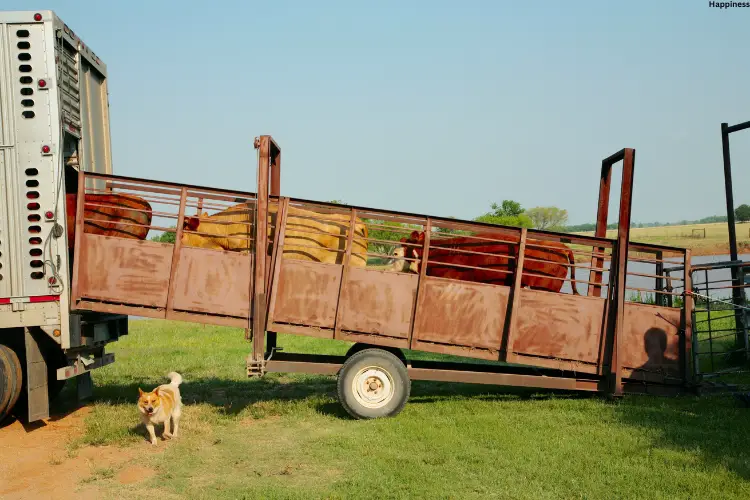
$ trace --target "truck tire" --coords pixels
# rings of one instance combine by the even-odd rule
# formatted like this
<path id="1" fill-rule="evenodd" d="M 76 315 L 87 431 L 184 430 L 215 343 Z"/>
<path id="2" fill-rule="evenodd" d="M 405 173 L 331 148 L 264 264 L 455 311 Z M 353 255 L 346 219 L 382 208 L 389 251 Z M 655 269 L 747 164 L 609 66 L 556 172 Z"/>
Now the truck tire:
<path id="1" fill-rule="evenodd" d="M 395 416 L 402 410 L 410 394 L 410 381 L 406 367 L 400 359 L 390 352 L 375 348 L 368 348 L 354 354 L 346 360 L 338 374 L 337 389 L 339 401 L 347 412 L 356 419 L 369 419 Z"/>
<path id="2" fill-rule="evenodd" d="M 19 359 L 15 352 L 7 346 L 0 344 L 0 424 L 12 412 L 20 396 L 23 382 L 23 373 L 21 364 Z"/>

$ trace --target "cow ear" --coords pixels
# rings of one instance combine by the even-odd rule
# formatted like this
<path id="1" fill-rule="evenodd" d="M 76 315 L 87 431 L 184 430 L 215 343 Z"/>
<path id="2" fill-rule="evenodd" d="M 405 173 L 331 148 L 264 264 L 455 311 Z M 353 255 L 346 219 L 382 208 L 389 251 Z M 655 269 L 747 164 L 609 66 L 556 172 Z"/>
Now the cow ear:
<path id="1" fill-rule="evenodd" d="M 406 237 L 402 237 L 400 240 L 400 242 L 404 243 L 408 240 L 407 239 Z"/>
<path id="2" fill-rule="evenodd" d="M 418 241 L 419 243 L 423 243 L 425 239 L 425 234 L 426 233 L 422 232 L 419 234 Z"/>
<path id="3" fill-rule="evenodd" d="M 419 234 L 416 230 L 412 232 L 410 236 L 410 239 L 415 240 L 415 241 L 418 240 Z"/>

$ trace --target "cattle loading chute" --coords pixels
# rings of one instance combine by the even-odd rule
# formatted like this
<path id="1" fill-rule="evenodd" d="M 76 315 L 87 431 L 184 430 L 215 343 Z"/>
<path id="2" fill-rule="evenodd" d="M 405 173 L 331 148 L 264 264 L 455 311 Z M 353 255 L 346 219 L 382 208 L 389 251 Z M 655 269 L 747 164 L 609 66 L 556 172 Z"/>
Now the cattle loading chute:
<path id="1" fill-rule="evenodd" d="M 305 372 L 338 375 L 340 403 L 356 418 L 396 415 L 407 399 L 411 380 L 420 379 L 578 390 L 620 395 L 626 392 L 670 393 L 692 387 L 690 297 L 682 293 L 691 274 L 665 276 L 664 266 L 673 262 L 690 269 L 689 250 L 629 242 L 634 150 L 625 149 L 602 162 L 597 236 L 591 237 L 525 229 L 289 198 L 280 195 L 280 150 L 269 135 L 255 140 L 260 152 L 257 193 L 241 192 L 89 173 L 79 177 L 77 215 L 85 221 L 83 201 L 97 183 L 106 185 L 111 193 L 135 195 L 149 203 L 155 217 L 150 229 L 173 234 L 173 238 L 154 241 L 96 234 L 92 228 L 76 233 L 72 299 L 74 309 L 240 327 L 245 329 L 253 347 L 247 363 L 248 376 L 261 376 L 268 372 Z M 277 332 L 312 336 L 354 343 L 345 357 L 282 352 L 277 346 Z M 618 238 L 606 239 L 611 169 L 621 162 L 623 171 Z M 417 361 L 408 354 L 412 351 L 458 356 L 464 361 Z M 626 290 L 655 295 L 654 305 L 626 300 Z M 652 280 L 653 287 L 634 286 L 631 278 Z M 676 298 L 666 306 L 665 296 Z"/>

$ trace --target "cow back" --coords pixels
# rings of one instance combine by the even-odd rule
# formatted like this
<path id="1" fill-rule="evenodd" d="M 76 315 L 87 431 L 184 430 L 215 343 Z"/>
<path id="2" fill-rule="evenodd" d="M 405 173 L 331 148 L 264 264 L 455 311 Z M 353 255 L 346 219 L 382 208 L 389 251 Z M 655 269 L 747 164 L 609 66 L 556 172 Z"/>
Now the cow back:
<path id="1" fill-rule="evenodd" d="M 152 218 L 152 210 L 150 204 L 142 198 L 134 195 L 85 193 L 84 202 L 84 232 L 92 234 L 142 240 L 146 238 L 149 230 Z M 66 214 L 68 245 L 69 249 L 74 247 L 76 223 L 77 201 L 77 193 L 66 193 Z"/>

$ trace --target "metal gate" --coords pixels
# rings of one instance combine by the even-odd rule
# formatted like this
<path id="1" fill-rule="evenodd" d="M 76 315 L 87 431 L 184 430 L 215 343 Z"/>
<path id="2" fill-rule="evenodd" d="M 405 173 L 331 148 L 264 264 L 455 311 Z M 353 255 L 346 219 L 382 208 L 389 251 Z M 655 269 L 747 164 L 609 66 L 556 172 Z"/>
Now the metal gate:
<path id="1" fill-rule="evenodd" d="M 747 330 L 750 326 L 750 305 L 746 291 L 750 286 L 750 262 L 736 261 L 726 261 L 717 263 L 694 266 L 691 270 L 692 292 L 694 307 L 692 312 L 693 332 L 693 372 L 698 380 L 710 379 L 726 374 L 750 371 L 750 341 Z M 667 276 L 673 273 L 680 273 L 684 270 L 680 266 L 664 270 Z M 731 279 L 736 272 L 737 280 Z"/>

